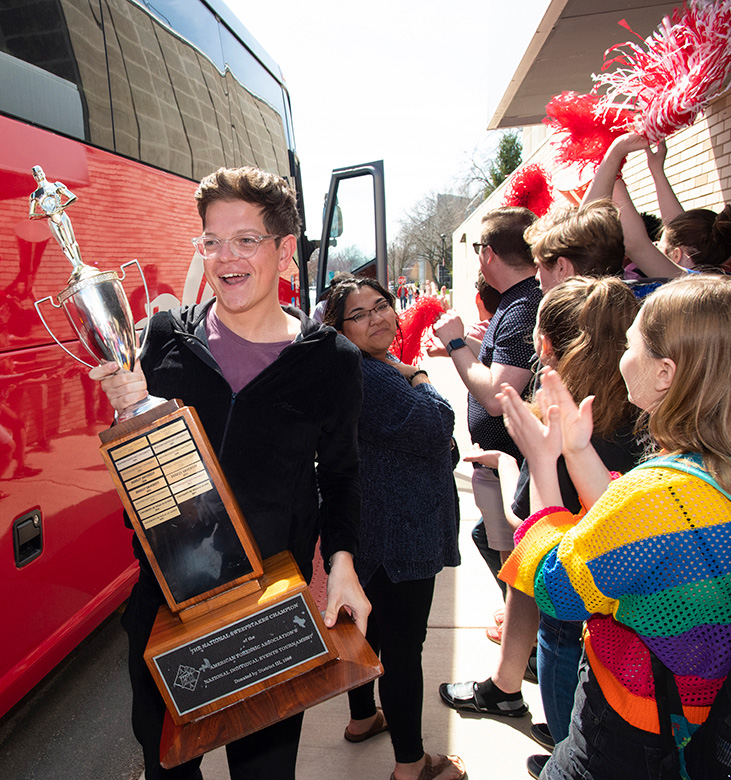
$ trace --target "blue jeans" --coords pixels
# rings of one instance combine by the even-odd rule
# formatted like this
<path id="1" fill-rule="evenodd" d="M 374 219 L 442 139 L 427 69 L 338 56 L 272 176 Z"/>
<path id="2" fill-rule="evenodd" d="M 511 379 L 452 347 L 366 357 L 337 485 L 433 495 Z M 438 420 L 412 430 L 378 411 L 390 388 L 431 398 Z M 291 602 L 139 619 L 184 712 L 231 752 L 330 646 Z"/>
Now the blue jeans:
<path id="1" fill-rule="evenodd" d="M 582 654 L 582 642 L 583 622 L 561 620 L 541 613 L 538 635 L 537 663 L 539 686 L 547 723 L 555 744 L 565 739 L 568 734 L 578 676 L 579 665 Z"/>
<path id="2" fill-rule="evenodd" d="M 633 727 L 619 716 L 607 702 L 588 664 L 584 661 L 581 666 L 571 722 L 568 737 L 557 745 L 540 775 L 541 780 L 656 780 L 659 776 L 661 759 L 663 754 L 660 735 Z"/>

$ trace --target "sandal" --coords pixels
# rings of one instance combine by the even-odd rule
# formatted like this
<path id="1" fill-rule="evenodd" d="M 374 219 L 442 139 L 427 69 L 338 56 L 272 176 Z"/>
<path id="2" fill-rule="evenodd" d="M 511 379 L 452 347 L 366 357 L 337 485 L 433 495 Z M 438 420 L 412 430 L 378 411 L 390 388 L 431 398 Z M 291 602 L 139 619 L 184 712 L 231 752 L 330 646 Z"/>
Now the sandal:
<path id="1" fill-rule="evenodd" d="M 388 730 L 388 725 L 381 709 L 377 709 L 376 718 L 371 727 L 366 731 L 360 734 L 354 734 L 346 727 L 344 734 L 345 740 L 354 743 L 360 743 Z"/>
<path id="2" fill-rule="evenodd" d="M 485 631 L 487 638 L 491 641 L 497 644 L 501 644 L 502 640 L 503 627 L 501 623 L 500 625 L 492 626 L 487 627 Z"/>
<path id="3" fill-rule="evenodd" d="M 460 775 L 454 780 L 464 780 L 467 776 L 462 759 L 458 756 L 454 755 L 449 756 L 438 754 L 438 760 L 436 764 L 433 764 L 430 754 L 425 753 L 425 764 L 418 777 L 418 780 L 433 780 L 445 771 L 451 766 L 454 766 L 460 770 Z M 390 780 L 396 780 L 395 773 L 392 773 Z"/>
<path id="4" fill-rule="evenodd" d="M 479 684 L 473 681 L 448 684 L 444 683 L 439 686 L 439 693 L 442 700 L 446 705 L 458 711 L 471 712 L 512 717 L 522 717 L 528 713 L 528 708 L 525 704 L 521 692 L 513 693 L 506 693 L 502 691 L 489 679 Z"/>

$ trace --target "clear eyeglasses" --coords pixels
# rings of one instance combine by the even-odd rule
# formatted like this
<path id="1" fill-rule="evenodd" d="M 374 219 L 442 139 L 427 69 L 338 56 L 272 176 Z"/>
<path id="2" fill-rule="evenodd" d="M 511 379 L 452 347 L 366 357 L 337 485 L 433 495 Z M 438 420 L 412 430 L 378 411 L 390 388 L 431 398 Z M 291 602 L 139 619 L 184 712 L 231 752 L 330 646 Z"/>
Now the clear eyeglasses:
<path id="1" fill-rule="evenodd" d="M 234 256 L 245 259 L 253 256 L 258 250 L 259 246 L 262 241 L 281 238 L 281 236 L 269 235 L 241 235 L 225 240 L 208 236 L 203 236 L 192 239 L 192 243 L 199 254 L 208 259 L 217 257 L 225 244 L 229 244 L 229 249 Z"/>
<path id="2" fill-rule="evenodd" d="M 388 301 L 382 300 L 371 309 L 360 311 L 350 317 L 344 318 L 344 321 L 352 320 L 356 324 L 369 320 L 374 312 L 380 315 L 385 314 L 387 310 L 392 310 L 392 308 Z"/>

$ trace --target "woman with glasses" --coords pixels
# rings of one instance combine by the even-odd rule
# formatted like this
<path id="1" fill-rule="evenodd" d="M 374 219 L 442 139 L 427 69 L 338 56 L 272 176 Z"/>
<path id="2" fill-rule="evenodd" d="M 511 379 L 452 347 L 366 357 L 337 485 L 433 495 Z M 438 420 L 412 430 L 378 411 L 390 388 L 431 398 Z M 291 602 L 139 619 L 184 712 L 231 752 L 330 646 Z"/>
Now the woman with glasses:
<path id="1" fill-rule="evenodd" d="M 460 757 L 424 753 L 421 730 L 423 683 L 421 658 L 436 575 L 443 567 L 459 565 L 457 500 L 452 470 L 452 435 L 455 417 L 451 406 L 433 388 L 425 371 L 401 362 L 389 352 L 399 324 L 392 295 L 374 279 L 352 278 L 339 283 L 331 293 L 323 320 L 350 339 L 363 353 L 363 402 L 358 434 L 362 489 L 362 528 L 355 568 L 372 606 L 366 637 L 380 657 L 385 671 L 378 684 L 382 710 L 376 708 L 373 683 L 349 692 L 351 718 L 344 735 L 349 742 L 361 742 L 389 729 L 397 763 L 390 780 L 458 780 L 466 775 Z"/>

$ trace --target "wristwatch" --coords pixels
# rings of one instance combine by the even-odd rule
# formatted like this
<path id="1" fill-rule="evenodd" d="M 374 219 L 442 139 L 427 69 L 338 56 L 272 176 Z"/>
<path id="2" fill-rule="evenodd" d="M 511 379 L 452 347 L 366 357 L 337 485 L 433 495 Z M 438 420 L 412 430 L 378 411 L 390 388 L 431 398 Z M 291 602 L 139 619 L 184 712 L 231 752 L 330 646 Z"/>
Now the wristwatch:
<path id="1" fill-rule="evenodd" d="M 452 339 L 447 345 L 446 348 L 449 357 L 452 353 L 452 352 L 463 347 L 467 346 L 467 345 L 463 338 Z"/>

